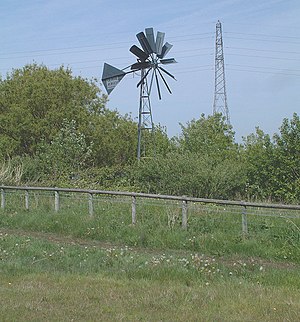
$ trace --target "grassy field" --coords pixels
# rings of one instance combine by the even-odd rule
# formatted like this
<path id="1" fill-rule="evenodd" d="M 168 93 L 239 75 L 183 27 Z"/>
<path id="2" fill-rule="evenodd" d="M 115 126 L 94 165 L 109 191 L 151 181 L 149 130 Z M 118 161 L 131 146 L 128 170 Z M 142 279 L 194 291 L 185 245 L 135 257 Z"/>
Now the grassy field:
<path id="1" fill-rule="evenodd" d="M 59 235 L 2 229 L 0 233 L 1 243 L 1 258 L 0 315 L 1 321 L 38 321 L 42 320 L 61 321 L 101 321 L 105 320 L 146 321 L 297 321 L 300 313 L 300 265 L 285 262 L 277 262 L 255 258 L 232 256 L 223 258 L 177 250 L 163 252 L 157 250 L 116 246 L 107 243 L 70 238 Z"/>
<path id="2" fill-rule="evenodd" d="M 8 199 L 6 209 L 0 211 L 0 321 L 7 321 L 239 321 L 299 321 L 300 311 L 300 242 L 299 219 L 252 216 L 249 222 L 249 234 L 246 238 L 241 235 L 241 216 L 234 211 L 193 207 L 189 209 L 189 227 L 186 232 L 180 228 L 180 208 L 178 204 L 148 203 L 140 204 L 137 210 L 139 222 L 133 227 L 130 222 L 130 203 L 115 199 L 101 199 L 96 202 L 94 218 L 88 217 L 85 201 L 66 197 L 60 212 L 54 213 L 49 196 L 37 196 L 30 211 L 23 210 L 19 198 L 15 195 Z"/>

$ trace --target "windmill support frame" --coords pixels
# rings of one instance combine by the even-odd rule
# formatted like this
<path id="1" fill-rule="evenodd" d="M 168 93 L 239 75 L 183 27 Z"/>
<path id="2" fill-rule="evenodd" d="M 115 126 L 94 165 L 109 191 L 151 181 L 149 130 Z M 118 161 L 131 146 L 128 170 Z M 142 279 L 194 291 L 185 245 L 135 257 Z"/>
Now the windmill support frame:
<path id="1" fill-rule="evenodd" d="M 140 160 L 143 154 L 142 147 L 143 142 L 144 136 L 143 132 L 146 130 L 150 130 L 152 135 L 153 133 L 154 127 L 153 122 L 151 106 L 150 95 L 149 89 L 147 81 L 147 77 L 144 77 L 146 73 L 145 69 L 142 69 L 141 72 L 140 96 L 139 108 L 138 129 L 138 138 L 137 155 L 137 159 Z M 145 155 L 145 148 L 144 150 L 144 157 Z"/>

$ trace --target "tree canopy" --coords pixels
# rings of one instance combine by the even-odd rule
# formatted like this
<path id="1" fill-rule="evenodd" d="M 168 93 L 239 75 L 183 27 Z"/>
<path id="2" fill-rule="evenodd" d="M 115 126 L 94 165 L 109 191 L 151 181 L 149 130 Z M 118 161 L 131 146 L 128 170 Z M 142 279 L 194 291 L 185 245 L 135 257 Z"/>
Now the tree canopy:
<path id="1" fill-rule="evenodd" d="M 272 138 L 257 127 L 256 133 L 248 136 L 245 140 L 245 150 L 248 190 L 250 196 L 260 199 L 268 199 L 278 201 L 287 201 L 294 202 L 300 199 L 300 124 L 300 118 L 295 112 L 292 119 L 284 119 L 278 133 L 275 133 Z"/>
<path id="2" fill-rule="evenodd" d="M 74 77 L 70 69 L 62 67 L 55 70 L 49 70 L 45 65 L 30 64 L 21 69 L 15 69 L 4 79 L 0 80 L 0 149 L 2 158 L 13 155 L 33 155 L 36 151 L 38 143 L 42 140 L 50 142 L 61 128 L 64 120 L 75 120 L 79 128 L 86 127 L 88 123 L 90 114 L 101 114 L 104 110 L 107 97 L 102 94 L 95 80 L 87 80 L 80 77 Z"/>

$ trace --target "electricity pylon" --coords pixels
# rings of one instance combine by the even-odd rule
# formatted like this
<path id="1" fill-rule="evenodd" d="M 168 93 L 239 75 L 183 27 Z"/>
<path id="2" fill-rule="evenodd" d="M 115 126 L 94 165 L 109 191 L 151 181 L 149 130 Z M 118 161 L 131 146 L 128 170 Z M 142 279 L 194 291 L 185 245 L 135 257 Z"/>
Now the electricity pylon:
<path id="1" fill-rule="evenodd" d="M 215 52 L 215 88 L 214 95 L 213 114 L 220 113 L 224 115 L 227 123 L 230 124 L 229 110 L 228 110 L 226 90 L 225 76 L 224 55 L 223 47 L 222 30 L 222 26 L 219 20 L 216 25 L 216 29 Z"/>

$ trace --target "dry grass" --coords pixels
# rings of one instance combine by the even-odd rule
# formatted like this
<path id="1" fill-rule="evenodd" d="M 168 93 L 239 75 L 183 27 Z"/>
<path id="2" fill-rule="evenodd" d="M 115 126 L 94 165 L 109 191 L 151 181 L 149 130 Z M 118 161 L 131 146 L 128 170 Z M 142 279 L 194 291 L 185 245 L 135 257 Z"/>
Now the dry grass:
<path id="1" fill-rule="evenodd" d="M 23 175 L 23 168 L 22 164 L 14 165 L 13 166 L 10 160 L 6 161 L 8 162 L 2 162 L 0 165 L 0 181 L 3 185 L 3 183 L 13 184 L 17 185 L 20 184 L 22 175 Z"/>

